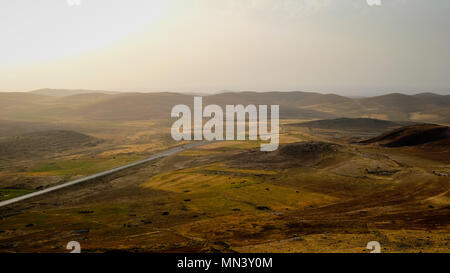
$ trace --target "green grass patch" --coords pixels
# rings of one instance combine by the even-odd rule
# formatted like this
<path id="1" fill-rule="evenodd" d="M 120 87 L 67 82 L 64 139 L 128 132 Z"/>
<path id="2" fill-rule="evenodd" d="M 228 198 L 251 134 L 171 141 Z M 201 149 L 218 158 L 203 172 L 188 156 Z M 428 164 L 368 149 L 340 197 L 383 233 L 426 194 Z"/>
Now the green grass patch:
<path id="1" fill-rule="evenodd" d="M 23 189 L 0 189 L 0 201 L 2 201 L 18 197 L 29 193 L 33 192 L 33 190 Z"/>
<path id="2" fill-rule="evenodd" d="M 47 173 L 55 175 L 69 176 L 82 175 L 88 175 L 93 174 L 137 161 L 144 158 L 143 156 L 133 155 L 120 155 L 113 158 L 101 159 L 103 158 L 84 158 L 69 160 L 62 160 L 42 163 L 38 164 L 32 168 L 31 172 L 38 173 Z"/>
<path id="3" fill-rule="evenodd" d="M 153 176 L 150 180 L 144 183 L 143 186 L 178 193 L 180 200 L 185 206 L 191 210 L 217 215 L 225 215 L 235 209 L 247 213 L 270 213 L 270 211 L 284 211 L 287 209 L 301 209 L 313 205 L 327 204 L 335 199 L 325 194 L 315 193 L 289 186 L 275 185 L 270 183 L 270 178 L 279 177 L 278 173 L 274 171 L 264 170 L 253 170 L 230 168 L 225 165 L 217 164 L 212 164 L 204 166 L 193 168 L 174 171 Z M 267 210 L 262 210 L 257 208 L 262 206 L 270 208 Z"/>

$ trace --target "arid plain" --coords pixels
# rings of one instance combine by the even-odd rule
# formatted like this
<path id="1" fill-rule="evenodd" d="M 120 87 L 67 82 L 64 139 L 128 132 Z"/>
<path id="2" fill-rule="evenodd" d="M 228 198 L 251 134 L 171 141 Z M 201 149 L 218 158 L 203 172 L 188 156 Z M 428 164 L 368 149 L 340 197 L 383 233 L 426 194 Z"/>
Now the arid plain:
<path id="1" fill-rule="evenodd" d="M 67 252 L 66 243 L 74 240 L 80 242 L 83 252 L 367 252 L 366 246 L 369 241 L 379 241 L 383 252 L 450 252 L 450 129 L 450 97 L 427 93 L 413 96 L 394 94 L 370 98 L 353 99 L 340 96 L 301 92 L 285 93 L 265 93 L 243 92 L 204 96 L 204 104 L 279 104 L 281 121 L 279 150 L 272 152 L 261 152 L 257 141 L 228 141 L 213 143 L 125 170 L 112 175 L 0 208 L 0 252 Z M 0 139 L 0 200 L 5 200 L 138 160 L 184 143 L 175 142 L 170 135 L 170 108 L 177 104 L 192 104 L 192 96 L 169 93 L 152 94 L 73 90 L 39 90 L 26 93 L 0 93 L 1 116 Z"/>

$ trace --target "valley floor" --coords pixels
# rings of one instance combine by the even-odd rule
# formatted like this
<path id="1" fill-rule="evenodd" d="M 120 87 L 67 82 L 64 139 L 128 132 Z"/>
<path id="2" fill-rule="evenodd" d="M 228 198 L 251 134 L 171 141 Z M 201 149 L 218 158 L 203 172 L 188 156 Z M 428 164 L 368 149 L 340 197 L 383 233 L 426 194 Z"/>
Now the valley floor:
<path id="1" fill-rule="evenodd" d="M 368 252 L 366 246 L 369 241 L 379 241 L 383 252 L 450 252 L 450 170 L 448 157 L 425 156 L 410 149 L 397 149 L 349 144 L 339 135 L 332 139 L 321 131 L 285 126 L 279 151 L 268 154 L 260 152 L 256 142 L 220 142 L 190 150 L 81 185 L 71 187 L 25 202 L 0 209 L 0 252 L 67 252 L 66 243 L 74 240 L 80 242 L 83 252 L 125 251 L 130 252 Z"/>

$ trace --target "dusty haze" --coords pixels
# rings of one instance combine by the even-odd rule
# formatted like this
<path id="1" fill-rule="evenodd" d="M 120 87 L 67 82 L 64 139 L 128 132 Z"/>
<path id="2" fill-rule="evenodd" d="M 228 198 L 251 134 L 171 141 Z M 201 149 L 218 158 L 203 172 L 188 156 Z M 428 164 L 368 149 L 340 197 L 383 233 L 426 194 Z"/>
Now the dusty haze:
<path id="1" fill-rule="evenodd" d="M 207 0 L 185 1 L 175 0 L 131 1 L 81 0 L 80 6 L 71 6 L 62 0 L 36 1 L 2 1 L 0 12 L 0 35 L 2 42 L 0 54 L 0 91 L 25 91 L 46 87 L 138 91 L 216 92 L 220 90 L 290 91 L 295 90 L 329 92 L 353 96 L 367 96 L 391 92 L 416 93 L 425 91 L 450 95 L 450 84 L 447 77 L 450 70 L 450 56 L 448 48 L 450 41 L 450 2 L 446 0 L 400 0 L 382 1 L 382 7 L 369 7 L 364 0 L 331 1 L 327 0 L 289 0 L 229 1 Z"/>

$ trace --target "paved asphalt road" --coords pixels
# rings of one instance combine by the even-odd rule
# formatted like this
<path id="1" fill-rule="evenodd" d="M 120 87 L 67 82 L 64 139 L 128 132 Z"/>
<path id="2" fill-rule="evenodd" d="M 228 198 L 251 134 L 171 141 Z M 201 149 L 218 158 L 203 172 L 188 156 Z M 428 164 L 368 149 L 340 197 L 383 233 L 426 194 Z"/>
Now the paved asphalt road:
<path id="1" fill-rule="evenodd" d="M 114 173 L 132 167 L 154 160 L 160 158 L 175 154 L 188 149 L 201 146 L 212 142 L 204 141 L 203 142 L 199 142 L 188 144 L 170 149 L 164 152 L 157 154 L 145 159 L 132 163 L 125 165 L 109 170 L 105 171 L 92 175 L 83 178 L 68 182 L 55 186 L 47 188 L 43 190 L 24 195 L 14 198 L 3 201 L 0 202 L 0 207 L 2 207 L 24 200 L 44 194 L 50 192 L 84 182 L 88 181 Z"/>

